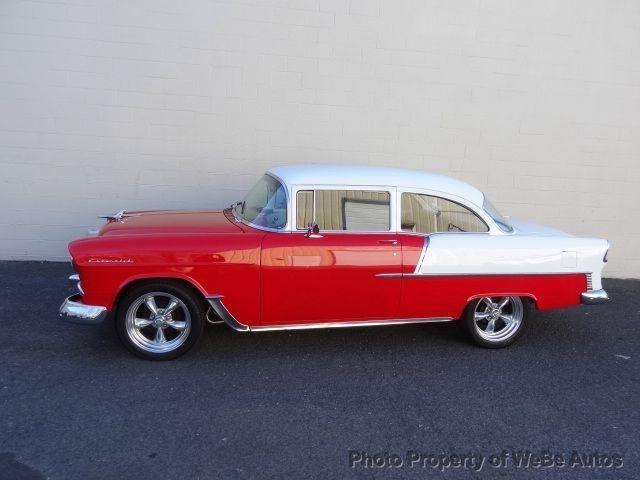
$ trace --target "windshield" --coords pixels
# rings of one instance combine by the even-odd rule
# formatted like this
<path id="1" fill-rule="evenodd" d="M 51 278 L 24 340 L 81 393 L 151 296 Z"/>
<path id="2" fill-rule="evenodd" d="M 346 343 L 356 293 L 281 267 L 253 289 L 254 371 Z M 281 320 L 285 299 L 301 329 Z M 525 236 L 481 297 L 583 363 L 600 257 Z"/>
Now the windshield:
<path id="1" fill-rule="evenodd" d="M 281 229 L 286 226 L 287 218 L 287 201 L 285 189 L 281 183 L 269 175 L 264 175 L 247 194 L 243 201 L 237 203 L 234 207 L 234 214 L 238 217 L 247 222 L 258 226 L 276 229 Z"/>
<path id="2" fill-rule="evenodd" d="M 506 218 L 502 216 L 496 208 L 491 204 L 489 200 L 485 197 L 483 208 L 487 214 L 489 214 L 499 227 L 499 228 L 505 232 L 512 232 L 513 228 L 508 222 Z"/>

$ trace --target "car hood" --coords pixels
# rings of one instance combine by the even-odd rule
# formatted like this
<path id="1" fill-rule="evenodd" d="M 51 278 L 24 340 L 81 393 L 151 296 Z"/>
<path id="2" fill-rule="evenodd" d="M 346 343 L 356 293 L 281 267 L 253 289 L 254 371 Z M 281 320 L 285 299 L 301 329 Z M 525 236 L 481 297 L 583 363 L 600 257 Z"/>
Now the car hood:
<path id="1" fill-rule="evenodd" d="M 230 233 L 238 233 L 244 230 L 222 211 L 126 211 L 121 219 L 108 221 L 100 230 L 99 235 L 104 236 L 118 235 L 159 234 Z"/>
<path id="2" fill-rule="evenodd" d="M 538 224 L 510 218 L 508 221 L 514 228 L 516 234 L 539 236 L 572 236 L 560 230 Z"/>

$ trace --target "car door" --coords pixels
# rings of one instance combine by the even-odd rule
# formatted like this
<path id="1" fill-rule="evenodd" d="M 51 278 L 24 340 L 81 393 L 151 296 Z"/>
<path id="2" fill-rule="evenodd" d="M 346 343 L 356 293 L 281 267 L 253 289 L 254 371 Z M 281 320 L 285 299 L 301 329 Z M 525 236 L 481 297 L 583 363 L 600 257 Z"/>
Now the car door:
<path id="1" fill-rule="evenodd" d="M 398 235 L 391 231 L 391 207 L 392 195 L 390 190 L 368 190 L 326 189 L 300 190 L 296 195 L 297 213 L 294 218 L 294 231 L 289 233 L 269 232 L 263 238 L 261 257 L 261 325 L 305 324 L 393 319 L 397 315 L 402 281 L 379 274 L 400 273 L 402 268 L 402 254 Z M 320 229 L 318 234 L 307 235 L 305 227 L 309 223 L 317 223 Z"/>

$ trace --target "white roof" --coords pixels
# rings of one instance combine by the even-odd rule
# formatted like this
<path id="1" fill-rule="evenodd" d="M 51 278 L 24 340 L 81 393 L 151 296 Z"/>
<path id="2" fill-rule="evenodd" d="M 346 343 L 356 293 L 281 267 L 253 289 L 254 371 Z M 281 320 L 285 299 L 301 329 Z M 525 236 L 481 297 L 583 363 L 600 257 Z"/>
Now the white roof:
<path id="1" fill-rule="evenodd" d="M 293 185 L 315 185 L 386 186 L 433 190 L 454 195 L 480 206 L 484 203 L 484 196 L 481 191 L 466 183 L 444 175 L 429 173 L 418 170 L 384 167 L 341 165 L 289 165 L 270 168 L 268 172 L 279 178 L 289 187 Z"/>

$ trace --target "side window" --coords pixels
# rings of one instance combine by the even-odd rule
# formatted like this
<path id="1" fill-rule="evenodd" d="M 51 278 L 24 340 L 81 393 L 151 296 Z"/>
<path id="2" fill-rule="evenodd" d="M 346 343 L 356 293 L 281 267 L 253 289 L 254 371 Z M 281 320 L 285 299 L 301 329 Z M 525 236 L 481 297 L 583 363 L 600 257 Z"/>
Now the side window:
<path id="1" fill-rule="evenodd" d="M 306 229 L 310 223 L 316 222 L 321 230 L 377 231 L 390 231 L 390 196 L 388 192 L 380 191 L 338 190 L 305 190 L 297 192 L 297 200 L 296 225 L 298 229 Z"/>
<path id="2" fill-rule="evenodd" d="M 452 232 L 488 232 L 488 226 L 472 211 L 456 202 L 433 196 L 404 192 L 401 197 L 401 230 L 423 233 Z"/>
<path id="3" fill-rule="evenodd" d="M 297 192 L 296 202 L 297 206 L 296 229 L 305 229 L 313 222 L 313 206 L 314 192 L 311 190 L 301 190 Z"/>

